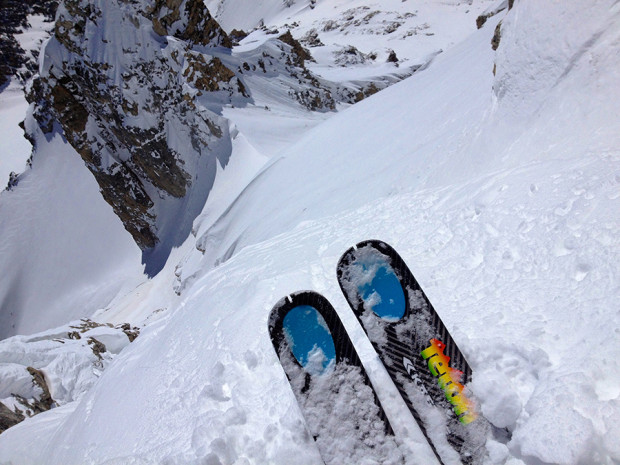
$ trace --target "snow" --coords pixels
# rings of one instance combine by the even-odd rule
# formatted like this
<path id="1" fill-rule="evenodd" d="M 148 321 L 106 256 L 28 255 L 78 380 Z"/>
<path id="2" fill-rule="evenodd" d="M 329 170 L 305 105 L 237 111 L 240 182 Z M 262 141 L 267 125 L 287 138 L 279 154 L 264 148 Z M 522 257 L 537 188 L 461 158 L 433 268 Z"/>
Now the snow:
<path id="1" fill-rule="evenodd" d="M 39 397 L 41 389 L 33 384 L 32 376 L 28 373 L 27 368 L 32 367 L 43 372 L 50 394 L 56 405 L 65 405 L 81 398 L 93 385 L 112 359 L 130 343 L 128 336 L 121 328 L 96 323 L 89 320 L 73 322 L 58 328 L 40 333 L 35 336 L 17 336 L 0 341 L 0 371 L 3 381 L 3 388 L 0 392 L 0 397 L 5 405 L 14 404 L 23 411 L 25 406 L 18 404 L 13 396 L 17 394 L 27 399 Z M 94 340 L 105 346 L 100 353 L 95 353 Z"/>
<path id="2" fill-rule="evenodd" d="M 23 136 L 23 130 L 18 126 L 24 119 L 28 107 L 22 87 L 16 78 L 13 78 L 2 92 L 2 98 L 0 102 L 0 143 L 0 188 L 5 189 L 11 172 L 18 174 L 25 170 L 27 161 L 31 154 L 32 148 L 30 144 Z M 15 35 L 15 38 L 28 57 L 34 58 L 32 52 L 38 50 L 45 39 L 49 35 L 49 31 L 53 24 L 45 22 L 42 15 L 29 15 L 28 20 L 30 28 Z"/>
<path id="3" fill-rule="evenodd" d="M 22 49 L 34 57 L 33 51 L 38 51 L 40 49 L 42 42 L 48 38 L 54 26 L 54 22 L 48 22 L 44 15 L 28 15 L 27 20 L 29 27 L 14 36 Z"/>
<path id="4" fill-rule="evenodd" d="M 379 409 L 375 402 L 373 390 L 364 382 L 363 376 L 359 368 L 345 363 L 332 363 L 325 372 L 324 376 L 313 376 L 308 389 L 304 390 L 306 378 L 305 371 L 295 363 L 289 352 L 288 357 L 282 354 L 280 359 L 287 373 L 291 378 L 291 384 L 304 414 L 306 424 L 311 435 L 315 437 L 323 460 L 327 465 L 348 462 L 370 465 L 379 464 L 401 464 L 410 451 L 401 449 L 393 436 L 385 432 L 383 422 L 377 420 Z M 318 366 L 322 369 L 322 360 L 318 360 Z M 311 373 L 308 369 L 312 361 L 305 368 Z"/>
<path id="5" fill-rule="evenodd" d="M 55 135 L 48 142 L 40 132 L 37 137 L 40 149 L 33 161 L 33 166 L 20 179 L 17 190 L 0 192 L 0 234 L 3 239 L 0 245 L 0 267 L 8 272 L 0 284 L 1 305 L 2 309 L 0 331 L 2 337 L 16 334 L 29 334 L 62 324 L 69 320 L 85 316 L 85 307 L 92 312 L 106 305 L 118 293 L 128 292 L 143 280 L 140 252 L 108 205 L 101 197 L 97 184 L 77 154 L 66 146 L 59 135 Z M 30 116 L 25 123 L 34 124 Z"/>
<path id="6" fill-rule="evenodd" d="M 0 103 L 0 132 L 3 136 L 0 140 L 0 187 L 5 188 L 9 180 L 9 176 L 11 172 L 20 173 L 25 169 L 27 160 L 31 154 L 32 148 L 30 144 L 23 136 L 23 130 L 19 127 L 19 123 L 23 120 L 28 106 L 23 93 L 16 84 L 10 84 L 9 87 L 2 92 L 2 100 Z"/>
<path id="7" fill-rule="evenodd" d="M 294 38 L 301 39 L 311 30 L 316 30 L 324 47 L 311 47 L 311 54 L 329 55 L 344 45 L 352 45 L 364 53 L 376 52 L 384 53 L 386 49 L 394 50 L 402 61 L 413 61 L 434 52 L 447 49 L 459 42 L 476 28 L 475 22 L 477 15 L 499 2 L 495 0 L 449 1 L 435 0 L 414 1 L 410 0 L 318 0 L 312 9 L 310 0 L 300 0 L 285 2 L 262 0 L 206 0 L 205 4 L 227 32 L 237 28 L 249 32 L 258 27 L 263 23 L 270 28 L 291 28 Z"/>
<path id="8" fill-rule="evenodd" d="M 330 119 L 328 123 L 308 132 L 288 149 L 262 173 L 260 182 L 251 184 L 233 206 L 198 242 L 218 244 L 218 249 L 212 247 L 205 255 L 204 261 L 218 262 L 234 244 L 235 248 L 270 238 L 275 223 L 287 230 L 300 223 L 358 207 L 377 198 L 422 186 L 436 173 L 445 173 L 444 164 L 473 143 L 472 138 L 492 101 L 488 91 L 492 84 L 492 50 L 488 46 L 492 32 L 490 26 L 471 40 L 454 48 L 451 61 L 444 55 L 436 59 L 434 73 L 426 72 L 383 91 L 380 99 L 367 99 Z M 429 86 L 439 86 L 443 93 L 441 101 L 426 97 Z M 326 186 L 325 173 L 337 173 L 338 182 Z M 241 215 L 248 221 L 243 223 L 233 220 Z M 451 120 L 446 121 L 445 114 L 451 114 Z M 279 192 L 287 192 L 283 198 Z M 266 216 L 271 221 L 262 221 Z M 262 204 L 258 210 L 255 204 Z"/>
<path id="9" fill-rule="evenodd" d="M 287 79 L 281 76 L 287 75 L 281 64 L 270 68 L 268 73 L 252 73 L 243 75 L 244 82 L 251 91 L 252 105 L 227 106 L 222 109 L 223 116 L 231 120 L 250 146 L 266 160 L 275 156 L 284 150 L 311 128 L 328 119 L 333 114 L 320 112 L 302 111 L 298 102 L 290 98 L 289 92 L 292 86 L 297 85 L 297 79 Z M 239 46 L 234 48 L 232 55 L 236 66 L 242 63 L 255 61 L 266 53 L 272 56 L 280 56 L 281 50 L 275 47 L 272 42 L 275 36 L 258 31 L 241 42 Z"/>
<path id="10" fill-rule="evenodd" d="M 117 354 L 99 378 L 75 401 L 28 419 L 0 435 L 0 463 L 17 463 L 320 464 L 321 460 L 269 339 L 266 322 L 272 306 L 282 297 L 300 289 L 312 289 L 324 295 L 337 309 L 380 397 L 398 438 L 418 463 L 435 463 L 433 454 L 406 409 L 338 287 L 335 270 L 339 257 L 349 246 L 368 238 L 384 239 L 397 250 L 409 266 L 473 368 L 471 387 L 489 421 L 508 430 L 508 437 L 487 442 L 490 463 L 512 465 L 568 464 L 612 464 L 620 462 L 620 361 L 618 297 L 620 160 L 618 43 L 620 31 L 619 3 L 605 0 L 543 3 L 521 0 L 510 10 L 488 20 L 482 29 L 448 47 L 425 70 L 296 134 L 286 134 L 273 143 L 261 131 L 265 124 L 257 109 L 226 109 L 238 132 L 225 177 L 236 179 L 228 167 L 240 170 L 242 178 L 229 189 L 221 183 L 222 199 L 240 193 L 232 204 L 208 203 L 185 243 L 173 251 L 161 274 L 137 287 L 139 254 L 98 194 L 94 182 L 58 138 L 40 145 L 44 153 L 15 191 L 1 193 L 2 270 L 23 270 L 24 289 L 5 284 L 1 296 L 14 288 L 46 308 L 21 320 L 34 332 L 72 320 L 70 300 L 90 302 L 91 290 L 102 299 L 87 307 L 114 320 L 144 325 L 139 337 Z M 276 10 L 275 3 L 260 2 L 255 17 L 239 18 L 251 25 Z M 496 24 L 503 19 L 502 39 L 497 53 L 489 46 Z M 21 377 L 14 366 L 7 368 L 16 384 Z M 56 218 L 83 229 L 61 228 Z M 4 220 L 9 209 L 14 230 Z M 493 5 L 482 1 L 480 12 Z"/>

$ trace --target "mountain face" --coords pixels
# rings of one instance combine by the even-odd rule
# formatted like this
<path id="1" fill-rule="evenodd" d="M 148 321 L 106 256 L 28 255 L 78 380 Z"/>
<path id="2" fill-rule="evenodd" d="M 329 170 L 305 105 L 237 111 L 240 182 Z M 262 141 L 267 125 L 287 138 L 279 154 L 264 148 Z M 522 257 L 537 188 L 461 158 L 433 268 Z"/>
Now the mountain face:
<path id="1" fill-rule="evenodd" d="M 46 21 L 53 21 L 58 4 L 58 0 L 4 0 L 0 9 L 0 52 L 0 88 L 7 85 L 12 76 L 17 76 L 20 81 L 24 82 L 36 72 L 37 66 L 38 50 L 35 50 L 33 56 L 29 56 L 16 39 L 14 35 L 29 27 L 28 15 L 44 15 Z"/>
<path id="2" fill-rule="evenodd" d="M 200 1 L 153 2 L 89 1 L 66 1 L 59 8 L 53 37 L 46 47 L 40 76 L 35 79 L 28 99 L 36 105 L 34 116 L 45 133 L 61 130 L 95 177 L 106 201 L 110 204 L 141 249 L 154 248 L 171 221 L 183 226 L 193 219 L 199 204 L 203 204 L 214 176 L 216 161 L 225 166 L 231 150 L 226 122 L 194 97 L 212 93 L 243 96 L 243 88 L 234 73 L 208 52 L 213 47 L 230 47 L 230 41 Z"/>
<path id="3" fill-rule="evenodd" d="M 242 106 L 252 101 L 250 92 L 243 83 L 243 75 L 266 74 L 290 81 L 289 96 L 311 110 L 334 111 L 337 100 L 351 102 L 361 99 L 359 92 L 321 82 L 307 70 L 303 63 L 311 57 L 289 33 L 279 34 L 270 49 L 262 49 L 240 59 L 231 56 L 231 39 L 220 27 L 200 0 L 142 2 L 69 0 L 62 3 L 58 10 L 54 35 L 45 48 L 41 71 L 32 84 L 27 100 L 35 104 L 34 116 L 45 135 L 60 131 L 82 158 L 100 186 L 101 193 L 144 253 L 148 273 L 152 274 L 161 268 L 170 250 L 186 238 L 212 187 L 218 166 L 225 167 L 232 152 L 227 120 L 220 116 L 222 105 L 232 102 Z"/>
<path id="4" fill-rule="evenodd" d="M 17 138 L 23 149 L 15 156 L 28 166 L 20 175 L 4 170 L 10 182 L 7 190 L 0 193 L 0 234 L 5 252 L 0 255 L 0 268 L 12 270 L 0 286 L 1 337 L 42 330 L 76 318 L 86 317 L 109 303 L 114 293 L 124 286 L 124 280 L 140 266 L 151 278 L 162 269 L 172 250 L 193 234 L 193 222 L 207 207 L 206 218 L 222 212 L 265 161 L 300 134 L 347 105 L 360 100 L 411 74 L 417 65 L 398 67 L 392 63 L 359 79 L 325 77 L 316 71 L 317 62 L 285 24 L 259 28 L 245 41 L 246 32 L 228 36 L 211 17 L 202 2 L 70 1 L 61 3 L 51 39 L 39 10 L 19 8 L 21 24 L 13 35 L 26 51 L 42 45 L 37 76 L 25 86 L 31 104 L 27 112 L 19 82 L 14 80 L 3 94 L 19 100 L 24 115 L 17 117 L 8 100 L 1 109 L 12 117 L 0 128 L 9 135 L 0 145 L 5 154 L 17 152 Z M 251 159 L 236 155 L 246 166 L 227 169 L 233 149 L 246 146 Z M 261 131 L 246 127 L 237 114 L 260 115 Z M 75 282 L 93 278 L 96 284 L 86 293 Z M 142 263 L 123 267 L 134 258 L 133 244 L 138 245 Z M 39 14 L 27 18 L 40 31 L 35 36 L 22 17 L 30 12 Z M 106 219 L 111 211 L 119 220 L 124 231 Z M 50 217 L 61 233 L 47 234 Z M 51 272 L 61 260 L 64 264 L 61 273 Z M 35 318 L 45 306 L 45 318 Z M 18 122 L 30 143 L 24 142 Z M 27 258 L 19 251 L 28 249 Z"/>

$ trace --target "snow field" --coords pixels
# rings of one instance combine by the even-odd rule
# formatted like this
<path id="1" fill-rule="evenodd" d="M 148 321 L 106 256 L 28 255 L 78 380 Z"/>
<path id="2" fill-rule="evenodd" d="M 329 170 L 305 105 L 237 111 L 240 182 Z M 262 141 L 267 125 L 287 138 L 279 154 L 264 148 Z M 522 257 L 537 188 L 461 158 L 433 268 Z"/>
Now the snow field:
<path id="1" fill-rule="evenodd" d="M 387 50 L 394 50 L 405 66 L 419 63 L 422 57 L 451 47 L 475 30 L 477 16 L 498 2 L 494 0 L 475 0 L 470 2 L 427 0 L 423 1 L 399 0 L 368 1 L 350 0 L 318 0 L 313 9 L 309 0 L 298 0 L 294 2 L 280 2 L 240 0 L 207 0 L 205 4 L 225 30 L 241 29 L 248 32 L 260 26 L 261 21 L 269 28 L 290 28 L 294 37 L 299 40 L 305 37 L 309 31 L 316 30 L 323 46 L 311 47 L 310 51 L 317 60 L 317 67 L 327 69 L 334 64 L 336 53 L 346 46 L 352 46 L 365 54 L 376 53 L 380 56 L 376 62 L 385 61 Z M 366 73 L 372 73 L 372 66 L 366 66 Z"/>
<path id="2" fill-rule="evenodd" d="M 84 316 L 84 308 L 99 308 L 106 305 L 117 293 L 133 289 L 143 278 L 139 251 L 108 204 L 102 198 L 97 184 L 77 154 L 66 145 L 58 134 L 47 141 L 39 131 L 37 135 L 40 148 L 33 162 L 33 167 L 20 178 L 18 190 L 1 192 L 0 216 L 4 219 L 0 224 L 0 265 L 3 270 L 11 270 L 0 284 L 3 313 L 0 328 L 0 337 L 18 333 L 30 333 L 56 326 L 67 320 Z M 33 119 L 27 119 L 26 124 L 34 124 Z"/>
<path id="3" fill-rule="evenodd" d="M 368 238 L 384 239 L 403 256 L 475 372 L 471 388 L 482 404 L 482 411 L 495 426 L 507 429 L 510 437 L 488 443 L 490 463 L 501 465 L 612 465 L 620 462 L 620 403 L 618 301 L 620 152 L 617 37 L 618 5 L 606 1 L 545 4 L 522 0 L 505 16 L 503 40 L 496 54 L 489 48 L 497 17 L 465 42 L 438 56 L 429 68 L 318 125 L 269 163 L 224 213 L 213 204 L 194 225 L 194 234 L 174 253 L 161 275 L 115 302 L 107 313 L 115 318 L 133 316 L 148 322 L 140 337 L 119 355 L 81 400 L 30 419 L 0 435 L 0 463 L 302 464 L 322 463 L 269 339 L 266 322 L 272 306 L 284 295 L 308 288 L 324 294 L 339 313 L 374 384 L 411 463 L 434 463 L 433 455 L 399 397 L 339 289 L 335 269 L 340 255 L 351 245 Z M 563 20 L 546 27 L 560 13 Z"/>
<path id="4" fill-rule="evenodd" d="M 471 135 L 480 131 L 485 119 L 485 113 L 492 102 L 489 90 L 492 86 L 492 51 L 488 46 L 496 21 L 490 20 L 488 27 L 451 51 L 438 57 L 431 68 L 383 91 L 375 98 L 371 97 L 332 117 L 327 124 L 314 128 L 269 163 L 224 214 L 216 222 L 198 230 L 197 239 L 198 248 L 205 251 L 201 269 L 209 269 L 212 264 L 220 262 L 245 245 L 265 240 L 277 233 L 293 228 L 302 221 L 308 221 L 355 208 L 381 197 L 404 191 L 408 191 L 432 182 L 438 184 L 435 179 L 453 172 L 448 166 L 453 162 L 459 164 L 476 141 Z M 441 89 L 442 98 L 439 102 L 427 90 L 434 86 Z M 181 270 L 179 278 L 182 283 L 193 272 L 194 268 Z M 447 121 L 444 114 L 451 114 Z M 449 182 L 455 182 L 455 174 Z"/>

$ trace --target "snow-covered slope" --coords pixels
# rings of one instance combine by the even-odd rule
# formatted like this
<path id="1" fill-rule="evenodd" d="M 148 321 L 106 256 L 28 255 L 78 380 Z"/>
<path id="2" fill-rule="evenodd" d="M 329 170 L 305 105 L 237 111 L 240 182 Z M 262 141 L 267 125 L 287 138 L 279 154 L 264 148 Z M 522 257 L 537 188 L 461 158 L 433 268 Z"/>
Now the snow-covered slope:
<path id="1" fill-rule="evenodd" d="M 610 0 L 585 0 L 542 4 L 534 0 L 520 0 L 511 11 L 489 19 L 483 28 L 436 58 L 428 68 L 321 123 L 273 158 L 251 182 L 219 187 L 223 198 L 241 192 L 229 209 L 208 201 L 190 236 L 155 279 L 121 299 L 99 317 L 143 320 L 146 325 L 138 339 L 118 355 L 95 385 L 78 400 L 13 426 L 0 436 L 0 463 L 96 463 L 319 464 L 320 459 L 268 338 L 266 321 L 271 307 L 283 294 L 311 288 L 325 295 L 337 309 L 381 397 L 409 463 L 435 463 L 433 455 L 403 405 L 339 291 L 334 269 L 341 252 L 360 240 L 375 236 L 392 244 L 404 257 L 475 370 L 472 387 L 488 420 L 511 433 L 509 440 L 488 443 L 490 464 L 612 464 L 620 462 L 620 394 L 618 330 L 618 202 L 620 190 L 619 73 L 620 8 Z M 233 149 L 258 165 L 260 157 L 243 136 L 243 127 L 253 128 L 247 113 Z M 151 324 L 147 318 L 165 301 L 166 316 Z M 499 20 L 503 20 L 497 53 L 490 46 Z"/>
<path id="2" fill-rule="evenodd" d="M 0 192 L 0 237 L 4 238 L 0 246 L 0 269 L 4 270 L 4 278 L 0 283 L 1 307 L 3 311 L 0 315 L 0 339 L 15 334 L 28 334 L 46 329 L 85 315 L 84 308 L 98 309 L 108 304 L 117 293 L 130 290 L 143 279 L 139 250 L 107 203 L 102 198 L 96 183 L 75 152 L 71 151 L 58 134 L 48 141 L 35 126 L 30 128 L 41 148 L 30 169 L 22 177 L 18 189 Z"/>
<path id="3" fill-rule="evenodd" d="M 0 153 L 2 153 L 0 160 L 0 185 L 3 189 L 7 186 L 11 173 L 18 173 L 24 170 L 28 157 L 30 156 L 32 147 L 20 132 L 19 123 L 23 121 L 28 105 L 20 88 L 15 84 L 5 89 L 2 94 L 3 98 L 0 107 L 0 130 L 2 134 L 7 136 L 0 139 Z"/>
<path id="4" fill-rule="evenodd" d="M 197 224 L 203 227 L 215 221 L 266 159 L 274 157 L 314 126 L 334 115 L 335 111 L 409 75 L 429 58 L 422 56 L 416 65 L 398 66 L 394 63 L 362 63 L 344 68 L 324 59 L 315 63 L 303 58 L 294 38 L 271 28 L 254 32 L 233 50 L 213 45 L 230 43 L 197 2 L 168 6 L 158 1 L 154 9 L 140 3 L 102 2 L 91 4 L 83 0 L 59 6 L 58 27 L 41 54 L 40 73 L 28 87 L 34 116 L 46 137 L 27 136 L 37 140 L 33 160 L 51 151 L 70 159 L 78 153 L 97 180 L 102 195 L 143 250 L 142 260 L 150 277 L 163 267 L 172 249 L 181 244 L 190 232 L 194 218 L 205 208 Z M 20 277 L 41 275 L 38 261 L 13 261 L 14 253 L 4 255 L 6 267 L 2 312 L 3 336 L 40 330 L 106 308 L 114 294 L 105 292 L 106 298 L 92 299 L 92 291 L 82 293 L 67 289 L 64 274 L 48 274 L 44 288 L 34 279 L 25 280 Z M 24 118 L 25 103 L 16 84 L 3 92 L 2 127 L 6 129 L 0 160 L 6 177 L 12 171 L 21 171 L 31 151 L 16 124 Z M 37 219 L 27 223 L 7 199 L 3 221 L 15 231 L 70 229 L 76 217 L 50 216 L 48 204 L 67 203 L 66 197 L 53 198 L 56 191 L 39 191 L 44 200 L 31 196 L 30 216 Z M 87 238 L 69 240 L 47 235 L 56 256 L 81 256 L 71 276 L 97 276 L 102 270 L 91 271 L 89 264 L 96 266 L 99 250 L 90 246 L 91 233 Z M 45 24 L 30 17 L 35 26 L 19 35 L 22 46 L 30 50 L 41 37 Z M 124 270 L 128 255 L 114 249 L 109 252 L 110 270 Z M 22 237 L 9 233 L 2 237 L 6 250 L 22 250 Z M 455 27 L 462 34 L 474 27 L 472 21 L 457 21 L 449 15 L 444 22 L 468 27 Z M 375 35 L 371 26 L 382 30 L 378 19 L 357 35 L 369 42 Z M 52 171 L 45 171 L 37 184 L 57 183 Z M 217 178 L 226 172 L 226 181 L 220 181 L 218 197 L 209 200 Z M 44 317 L 38 323 L 31 317 L 41 312 L 39 301 L 49 301 Z M 64 308 L 67 291 L 76 297 L 65 313 L 51 310 Z M 208 30 L 198 33 L 192 21 L 199 19 L 209 25 Z M 12 176 L 13 193 L 19 191 L 20 176 Z M 340 21 L 344 6 L 340 4 L 332 16 Z M 193 7 L 199 16 L 186 18 Z M 232 159 L 236 168 L 224 169 Z M 60 129 L 63 139 L 53 139 Z M 79 162 L 71 168 L 81 171 Z M 16 292 L 29 298 L 16 298 Z M 19 281 L 19 292 L 12 284 Z M 354 30 L 349 23 L 347 33 Z"/>

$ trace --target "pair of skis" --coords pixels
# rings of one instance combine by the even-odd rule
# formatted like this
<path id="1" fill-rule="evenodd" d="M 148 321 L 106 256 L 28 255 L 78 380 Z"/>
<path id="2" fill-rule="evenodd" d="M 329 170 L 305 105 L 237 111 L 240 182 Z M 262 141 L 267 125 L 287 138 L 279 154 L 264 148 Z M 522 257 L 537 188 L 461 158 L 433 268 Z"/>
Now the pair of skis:
<path id="1" fill-rule="evenodd" d="M 471 379 L 471 369 L 438 315 L 411 272 L 396 251 L 384 242 L 369 240 L 358 244 L 345 252 L 338 264 L 337 275 L 341 289 L 409 409 L 429 443 L 441 465 L 460 462 L 465 465 L 477 465 L 483 462 L 486 455 L 485 443 L 490 431 L 490 424 L 481 416 L 465 386 Z M 269 332 L 276 351 L 323 459 L 327 465 L 349 463 L 373 462 L 384 464 L 404 464 L 405 458 L 395 442 L 393 430 L 353 345 L 335 310 L 323 296 L 311 291 L 302 291 L 283 298 L 274 306 L 269 319 Z"/>

